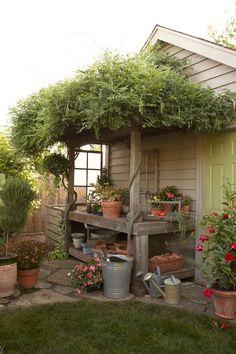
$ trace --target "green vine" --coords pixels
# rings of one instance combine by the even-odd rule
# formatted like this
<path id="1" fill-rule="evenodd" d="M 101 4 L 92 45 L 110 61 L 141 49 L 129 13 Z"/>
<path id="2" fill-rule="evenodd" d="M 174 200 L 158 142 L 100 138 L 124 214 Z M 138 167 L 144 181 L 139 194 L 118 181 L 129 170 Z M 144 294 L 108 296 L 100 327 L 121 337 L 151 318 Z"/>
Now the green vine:
<path id="1" fill-rule="evenodd" d="M 168 54 L 158 49 L 153 49 L 130 56 L 122 56 L 116 53 L 107 52 L 84 72 L 78 71 L 74 78 L 67 79 L 40 91 L 23 100 L 19 101 L 10 111 L 12 122 L 12 136 L 17 149 L 28 155 L 37 156 L 55 144 L 61 142 L 68 146 L 73 139 L 79 139 L 79 135 L 91 130 L 95 131 L 97 137 L 104 128 L 115 131 L 121 128 L 129 128 L 135 124 L 143 128 L 188 129 L 205 132 L 219 131 L 226 126 L 232 118 L 234 113 L 232 102 L 229 98 L 230 92 L 224 95 L 215 93 L 213 89 L 201 87 L 199 84 L 191 83 L 184 73 L 186 62 L 175 59 Z"/>

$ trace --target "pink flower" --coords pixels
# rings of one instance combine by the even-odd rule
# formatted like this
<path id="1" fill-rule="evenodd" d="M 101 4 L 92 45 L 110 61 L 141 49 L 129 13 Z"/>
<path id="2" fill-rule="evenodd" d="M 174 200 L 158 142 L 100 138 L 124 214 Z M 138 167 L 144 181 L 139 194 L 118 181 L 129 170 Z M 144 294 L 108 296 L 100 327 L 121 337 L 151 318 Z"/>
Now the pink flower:
<path id="1" fill-rule="evenodd" d="M 207 297 L 211 297 L 213 293 L 212 289 L 207 287 L 206 287 L 203 292 L 204 296 Z"/>
<path id="2" fill-rule="evenodd" d="M 199 252 L 203 250 L 203 245 L 199 245 L 199 244 L 195 246 L 195 250 Z"/>
<path id="3" fill-rule="evenodd" d="M 93 265 L 88 268 L 93 272 L 95 271 L 95 265 L 94 267 Z"/>
<path id="4" fill-rule="evenodd" d="M 231 242 L 230 245 L 233 250 L 236 250 L 236 242 Z"/>
<path id="5" fill-rule="evenodd" d="M 88 280 L 87 283 L 87 285 L 92 285 L 93 284 L 91 280 Z"/>
<path id="6" fill-rule="evenodd" d="M 75 294 L 77 295 L 81 294 L 81 290 L 78 288 L 75 289 Z"/>
<path id="7" fill-rule="evenodd" d="M 214 211 L 213 211 L 210 213 L 214 216 L 218 216 L 218 212 Z"/>
<path id="8" fill-rule="evenodd" d="M 207 235 L 203 234 L 201 236 L 200 234 L 199 241 L 201 241 L 203 243 L 208 240 L 209 240 L 209 237 Z"/>
<path id="9" fill-rule="evenodd" d="M 173 193 L 171 192 L 166 192 L 166 195 L 169 199 L 173 199 L 175 197 Z"/>
<path id="10" fill-rule="evenodd" d="M 235 261 L 235 258 L 233 254 L 229 252 L 230 253 L 226 253 L 224 257 L 224 258 L 226 261 L 226 262 L 230 263 L 228 262 Z"/>
<path id="11" fill-rule="evenodd" d="M 93 275 L 90 271 L 87 275 L 89 279 L 90 277 L 90 280 L 93 276 Z"/>
<path id="12" fill-rule="evenodd" d="M 208 226 L 207 228 L 208 232 L 212 234 L 215 233 L 215 229 L 211 226 Z"/>

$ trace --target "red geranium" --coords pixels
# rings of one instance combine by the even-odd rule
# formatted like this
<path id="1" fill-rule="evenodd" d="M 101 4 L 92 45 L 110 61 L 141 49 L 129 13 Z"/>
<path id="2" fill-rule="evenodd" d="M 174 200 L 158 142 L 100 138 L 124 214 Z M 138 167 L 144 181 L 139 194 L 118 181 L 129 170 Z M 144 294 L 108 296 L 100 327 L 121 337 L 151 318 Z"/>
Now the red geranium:
<path id="1" fill-rule="evenodd" d="M 200 224 L 203 231 L 199 238 L 200 244 L 195 247 L 195 251 L 201 251 L 202 255 L 201 260 L 201 265 L 203 272 L 206 277 L 209 285 L 215 289 L 230 291 L 236 291 L 236 192 L 230 183 L 227 183 L 223 185 L 224 196 L 222 212 L 212 212 L 212 211 L 204 216 Z"/>
<path id="2" fill-rule="evenodd" d="M 224 257 L 227 262 L 230 262 L 235 260 L 235 258 L 234 254 L 233 254 L 229 252 L 230 253 L 226 253 Z"/>
<path id="3" fill-rule="evenodd" d="M 211 297 L 213 293 L 213 290 L 210 288 L 206 287 L 203 292 L 204 296 L 207 297 Z"/>
<path id="4" fill-rule="evenodd" d="M 231 242 L 230 245 L 233 250 L 236 250 L 236 242 Z"/>

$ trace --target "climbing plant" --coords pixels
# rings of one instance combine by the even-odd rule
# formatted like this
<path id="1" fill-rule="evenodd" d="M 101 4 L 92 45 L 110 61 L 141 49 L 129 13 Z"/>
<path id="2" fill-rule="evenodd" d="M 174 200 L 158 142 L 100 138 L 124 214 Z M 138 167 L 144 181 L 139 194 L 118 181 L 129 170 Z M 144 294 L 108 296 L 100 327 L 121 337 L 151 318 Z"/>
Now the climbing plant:
<path id="1" fill-rule="evenodd" d="M 207 132 L 220 130 L 229 122 L 233 115 L 233 105 L 228 95 L 217 94 L 210 88 L 204 88 L 197 84 L 191 83 L 183 71 L 186 63 L 172 58 L 166 53 L 153 49 L 133 55 L 123 56 L 116 53 L 107 52 L 84 72 L 78 71 L 74 77 L 50 86 L 17 103 L 11 110 L 13 139 L 18 149 L 27 154 L 36 156 L 59 141 L 68 145 L 70 141 L 85 131 L 95 131 L 97 136 L 102 129 L 106 128 L 115 131 L 121 128 L 129 128 L 133 125 L 137 125 L 143 128 L 188 129 Z"/>

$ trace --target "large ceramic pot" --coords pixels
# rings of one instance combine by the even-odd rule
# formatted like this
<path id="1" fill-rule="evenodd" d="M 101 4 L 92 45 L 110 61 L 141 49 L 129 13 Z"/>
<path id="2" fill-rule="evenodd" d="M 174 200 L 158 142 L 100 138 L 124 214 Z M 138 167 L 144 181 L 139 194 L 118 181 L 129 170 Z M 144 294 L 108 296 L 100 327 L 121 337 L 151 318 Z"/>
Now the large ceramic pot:
<path id="1" fill-rule="evenodd" d="M 118 218 L 120 215 L 121 207 L 122 203 L 119 201 L 102 201 L 101 204 L 102 210 L 103 212 L 103 216 L 109 218 Z"/>
<path id="2" fill-rule="evenodd" d="M 15 288 L 17 277 L 17 255 L 13 254 L 8 255 L 10 256 L 4 257 L 0 257 L 0 297 L 6 297 L 10 296 L 15 293 Z"/>
<path id="3" fill-rule="evenodd" d="M 21 288 L 32 288 L 37 283 L 39 274 L 39 268 L 34 268 L 36 269 L 18 270 L 17 273 L 17 277 L 18 283 Z"/>
<path id="4" fill-rule="evenodd" d="M 227 319 L 235 319 L 236 317 L 236 291 L 224 291 L 212 289 L 213 291 L 213 300 L 215 308 L 215 315 L 222 318 Z"/>

